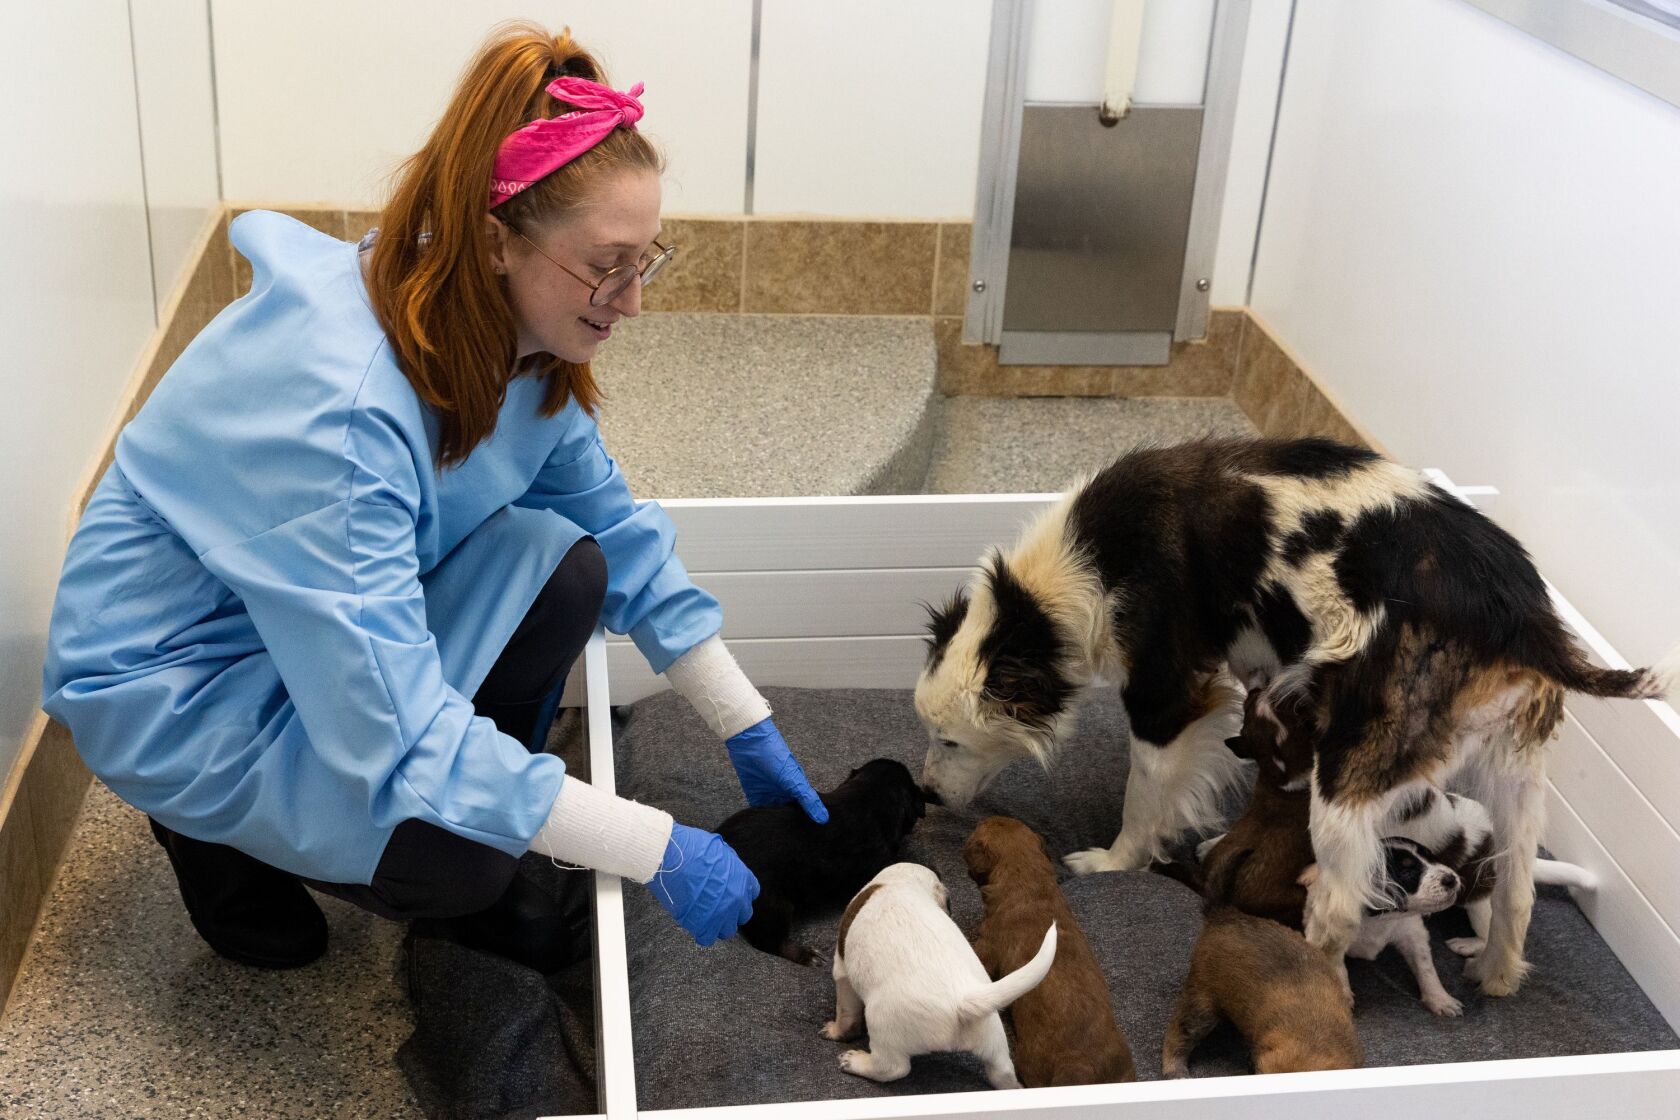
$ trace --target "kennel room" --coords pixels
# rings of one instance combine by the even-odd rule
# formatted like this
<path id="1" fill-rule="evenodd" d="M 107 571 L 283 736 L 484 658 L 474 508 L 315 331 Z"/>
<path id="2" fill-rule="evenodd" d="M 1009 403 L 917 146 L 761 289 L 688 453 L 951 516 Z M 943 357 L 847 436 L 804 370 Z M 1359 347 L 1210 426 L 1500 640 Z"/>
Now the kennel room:
<path id="1" fill-rule="evenodd" d="M 1674 1117 L 1680 1076 L 1680 496 L 1673 470 L 1680 316 L 1680 5 L 1667 0 L 923 0 L 389 4 L 78 0 L 6 9 L 5 336 L 20 345 L 0 456 L 13 473 L 0 708 L 0 1107 L 6 1116 L 776 1117 L 1409 1117 L 1433 1108 L 1503 1117 Z"/>

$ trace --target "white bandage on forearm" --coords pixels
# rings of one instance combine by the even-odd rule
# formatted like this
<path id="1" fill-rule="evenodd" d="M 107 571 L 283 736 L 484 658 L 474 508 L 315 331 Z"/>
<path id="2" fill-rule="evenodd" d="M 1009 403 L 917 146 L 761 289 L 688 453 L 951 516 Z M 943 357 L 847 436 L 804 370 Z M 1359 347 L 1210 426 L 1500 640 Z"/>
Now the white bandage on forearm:
<path id="1" fill-rule="evenodd" d="M 672 830 L 672 816 L 661 810 L 609 794 L 573 777 L 567 775 L 546 820 L 530 844 L 530 850 L 576 865 L 614 874 L 646 884 L 660 868 Z"/>
<path id="2" fill-rule="evenodd" d="M 772 710 L 739 667 L 718 636 L 714 634 L 696 645 L 668 667 L 665 674 L 673 688 L 689 702 L 718 736 L 727 739 L 769 717 Z"/>

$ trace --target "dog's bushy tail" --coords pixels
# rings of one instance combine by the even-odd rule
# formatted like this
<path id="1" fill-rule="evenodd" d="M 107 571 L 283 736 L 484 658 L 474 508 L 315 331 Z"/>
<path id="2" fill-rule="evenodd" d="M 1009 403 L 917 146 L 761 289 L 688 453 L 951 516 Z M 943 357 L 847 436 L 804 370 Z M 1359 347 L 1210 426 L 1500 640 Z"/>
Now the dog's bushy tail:
<path id="1" fill-rule="evenodd" d="M 1057 925 L 1052 921 L 1035 956 L 1024 965 L 965 997 L 958 1008 L 958 1017 L 965 1021 L 976 1019 L 1003 1009 L 1037 986 L 1046 976 L 1054 961 L 1057 945 Z"/>
<path id="2" fill-rule="evenodd" d="M 1646 668 L 1623 670 L 1602 668 L 1592 664 L 1578 648 L 1569 644 L 1566 650 L 1549 659 L 1551 663 L 1543 667 L 1543 671 L 1565 689 L 1601 698 L 1660 699 L 1676 698 L 1680 694 L 1680 645 L 1674 648 L 1655 664 Z"/>

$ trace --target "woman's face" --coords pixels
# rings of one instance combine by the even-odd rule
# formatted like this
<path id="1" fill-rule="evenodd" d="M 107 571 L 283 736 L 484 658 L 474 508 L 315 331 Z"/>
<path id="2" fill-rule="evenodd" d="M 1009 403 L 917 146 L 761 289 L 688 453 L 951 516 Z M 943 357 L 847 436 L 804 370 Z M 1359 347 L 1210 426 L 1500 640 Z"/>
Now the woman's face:
<path id="1" fill-rule="evenodd" d="M 517 328 L 518 358 L 544 351 L 573 364 L 589 362 L 619 319 L 640 314 L 641 284 L 635 281 L 605 306 L 591 307 L 592 287 L 567 273 L 567 268 L 593 285 L 616 266 L 637 266 L 660 233 L 661 188 L 658 174 L 649 170 L 629 170 L 602 180 L 593 197 L 561 223 L 524 231 L 541 252 L 501 224 L 496 266 L 504 270 Z"/>

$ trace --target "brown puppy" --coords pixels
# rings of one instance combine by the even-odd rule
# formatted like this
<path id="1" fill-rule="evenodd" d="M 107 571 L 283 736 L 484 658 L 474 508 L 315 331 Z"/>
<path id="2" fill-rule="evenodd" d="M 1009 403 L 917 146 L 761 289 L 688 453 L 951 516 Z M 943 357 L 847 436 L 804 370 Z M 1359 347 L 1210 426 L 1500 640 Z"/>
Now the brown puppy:
<path id="1" fill-rule="evenodd" d="M 1246 860 L 1238 858 L 1229 865 L 1220 879 L 1211 880 L 1204 929 L 1195 947 L 1185 985 L 1164 1037 L 1162 1070 L 1165 1077 L 1187 1077 L 1187 1057 L 1221 1020 L 1230 1020 L 1250 1044 L 1257 1073 L 1355 1068 L 1361 1064 L 1362 1053 L 1337 971 L 1327 958 L 1300 934 L 1274 921 L 1246 914 L 1231 905 L 1228 897 L 1234 875 Z"/>
<path id="2" fill-rule="evenodd" d="M 1116 1024 L 1105 979 L 1086 940 L 1058 886 L 1055 871 L 1038 834 L 1014 818 L 995 816 L 983 819 L 965 843 L 964 856 L 970 876 L 980 886 L 986 913 L 973 947 L 989 974 L 996 978 L 1023 966 L 1039 948 L 1047 918 L 1055 921 L 1060 939 L 1053 965 L 1043 982 L 1013 1003 L 1010 1011 L 1016 1035 L 1014 1063 L 1021 1082 L 1028 1087 L 1134 1081 L 1137 1076 L 1128 1043 Z"/>
<path id="3" fill-rule="evenodd" d="M 1299 877 L 1315 861 L 1309 828 L 1311 767 L 1316 736 L 1307 722 L 1309 715 L 1292 699 L 1279 700 L 1276 709 L 1263 700 L 1263 690 L 1255 689 L 1247 695 L 1241 732 L 1225 742 L 1232 752 L 1257 764 L 1255 788 L 1245 812 L 1202 858 L 1202 876 L 1205 881 L 1223 880 L 1235 861 L 1242 861 L 1231 880 L 1230 903 L 1242 911 L 1301 930 L 1307 893 Z"/>

